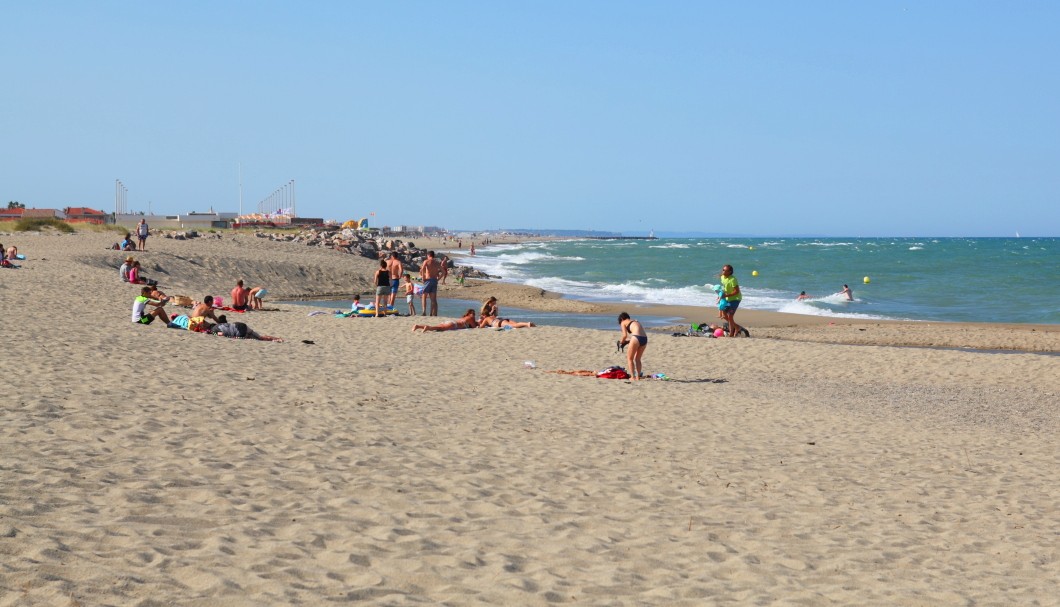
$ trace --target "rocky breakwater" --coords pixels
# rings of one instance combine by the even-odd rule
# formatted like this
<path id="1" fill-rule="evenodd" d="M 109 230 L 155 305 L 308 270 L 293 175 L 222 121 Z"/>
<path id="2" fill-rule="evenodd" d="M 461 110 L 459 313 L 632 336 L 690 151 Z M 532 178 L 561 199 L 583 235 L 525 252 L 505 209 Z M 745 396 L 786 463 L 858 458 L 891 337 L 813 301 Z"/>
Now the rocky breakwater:
<path id="1" fill-rule="evenodd" d="M 239 278 L 249 285 L 266 287 L 272 300 L 348 298 L 355 294 L 365 295 L 374 292 L 372 278 L 380 260 L 393 250 L 411 275 L 416 278 L 427 252 L 412 242 L 380 237 L 351 230 L 330 230 L 317 228 L 298 231 L 269 231 L 187 230 L 154 232 L 146 253 L 132 253 L 143 264 L 147 275 L 158 280 L 169 292 L 199 297 L 201 293 L 225 295 Z M 83 259 L 86 263 L 114 271 L 126 254 L 111 251 Z M 450 264 L 450 276 L 487 279 L 492 277 L 469 268 Z M 448 288 L 460 289 L 471 281 L 450 280 Z"/>
<path id="2" fill-rule="evenodd" d="M 332 230 L 309 228 L 296 233 L 257 232 L 255 236 L 273 241 L 297 243 L 307 246 L 333 250 L 373 260 L 387 258 L 392 252 L 397 254 L 398 258 L 409 273 L 416 276 L 427 255 L 427 250 L 416 246 L 414 242 L 377 236 L 351 229 Z M 484 279 L 497 278 L 468 266 L 459 266 L 450 258 L 448 262 L 450 274 L 461 277 Z"/>

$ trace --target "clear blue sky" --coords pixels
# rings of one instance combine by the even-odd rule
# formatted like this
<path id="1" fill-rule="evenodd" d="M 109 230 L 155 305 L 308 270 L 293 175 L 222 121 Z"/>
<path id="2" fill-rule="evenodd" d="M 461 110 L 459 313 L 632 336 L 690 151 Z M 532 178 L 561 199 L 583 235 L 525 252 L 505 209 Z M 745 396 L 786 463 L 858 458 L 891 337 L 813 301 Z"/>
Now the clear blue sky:
<path id="1" fill-rule="evenodd" d="M 238 209 L 238 165 L 242 164 L 245 211 L 293 178 L 300 215 L 342 220 L 376 214 L 371 225 L 427 224 L 466 229 L 521 227 L 615 230 L 694 230 L 761 234 L 998 236 L 1060 234 L 1060 2 L 1034 2 L 568 2 L 129 2 L 5 2 L 0 12 L 0 61 L 4 88 L 0 105 L 0 205 L 14 199 L 32 207 L 89 206 L 113 211 L 115 178 L 125 183 L 130 210 L 163 213 Z"/>

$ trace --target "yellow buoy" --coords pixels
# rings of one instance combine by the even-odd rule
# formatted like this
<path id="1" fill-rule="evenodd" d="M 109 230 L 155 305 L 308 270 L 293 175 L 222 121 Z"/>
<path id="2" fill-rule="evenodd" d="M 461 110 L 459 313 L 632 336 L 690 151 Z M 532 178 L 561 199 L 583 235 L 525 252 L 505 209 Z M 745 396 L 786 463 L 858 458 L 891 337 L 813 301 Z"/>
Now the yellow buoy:
<path id="1" fill-rule="evenodd" d="M 865 284 L 869 284 L 871 282 L 869 276 L 865 276 L 863 279 L 863 283 Z"/>
<path id="2" fill-rule="evenodd" d="M 756 270 L 752 271 L 752 276 L 758 277 L 758 272 L 759 271 Z"/>
<path id="3" fill-rule="evenodd" d="M 748 249 L 750 250 L 754 250 L 754 246 L 749 246 Z"/>

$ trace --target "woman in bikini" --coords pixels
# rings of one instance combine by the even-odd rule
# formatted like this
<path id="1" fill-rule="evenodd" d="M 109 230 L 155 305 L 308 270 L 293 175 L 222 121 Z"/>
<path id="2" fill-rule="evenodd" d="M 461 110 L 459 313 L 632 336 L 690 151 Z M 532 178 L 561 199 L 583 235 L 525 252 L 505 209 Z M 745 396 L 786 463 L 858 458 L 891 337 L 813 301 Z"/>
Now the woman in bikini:
<path id="1" fill-rule="evenodd" d="M 498 311 L 497 300 L 495 296 L 491 296 L 485 301 L 481 307 L 479 315 L 481 317 L 494 317 L 498 316 Z"/>
<path id="2" fill-rule="evenodd" d="M 437 325 L 413 325 L 413 332 L 420 330 L 424 332 L 433 331 L 444 331 L 462 329 L 476 328 L 478 324 L 475 319 L 475 311 L 469 308 L 462 317 L 455 321 L 447 321 Z"/>
<path id="3" fill-rule="evenodd" d="M 627 346 L 626 353 L 629 370 L 632 380 L 637 380 L 641 378 L 642 371 L 641 360 L 643 352 L 647 345 L 648 338 L 644 329 L 640 322 L 630 317 L 627 313 L 623 312 L 617 317 L 622 333 L 620 343 Z"/>

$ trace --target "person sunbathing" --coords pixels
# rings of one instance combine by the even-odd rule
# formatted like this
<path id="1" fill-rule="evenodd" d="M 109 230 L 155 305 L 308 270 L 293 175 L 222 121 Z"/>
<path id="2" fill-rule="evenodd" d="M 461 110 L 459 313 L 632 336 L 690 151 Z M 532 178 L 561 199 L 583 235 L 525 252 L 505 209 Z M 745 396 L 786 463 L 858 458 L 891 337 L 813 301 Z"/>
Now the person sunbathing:
<path id="1" fill-rule="evenodd" d="M 514 329 L 522 328 L 537 327 L 533 322 L 526 322 L 514 321 L 508 318 L 498 318 L 494 316 L 483 316 L 478 324 L 478 328 L 501 328 L 510 327 Z"/>
<path id="2" fill-rule="evenodd" d="M 455 321 L 447 321 L 437 325 L 413 325 L 413 332 L 420 330 L 424 332 L 433 331 L 443 331 L 474 328 L 479 326 L 475 319 L 475 311 L 469 308 L 462 317 Z"/>

